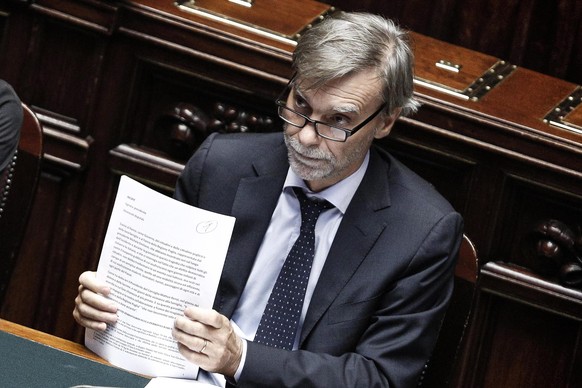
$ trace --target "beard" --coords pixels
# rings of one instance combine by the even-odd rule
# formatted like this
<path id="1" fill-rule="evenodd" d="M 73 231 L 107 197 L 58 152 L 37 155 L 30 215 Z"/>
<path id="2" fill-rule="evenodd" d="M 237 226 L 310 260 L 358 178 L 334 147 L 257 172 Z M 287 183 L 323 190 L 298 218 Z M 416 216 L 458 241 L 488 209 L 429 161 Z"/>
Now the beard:
<path id="1" fill-rule="evenodd" d="M 322 150 L 316 146 L 312 147 L 303 146 L 297 139 L 288 135 L 286 130 L 284 130 L 284 139 L 287 147 L 289 163 L 294 173 L 305 181 L 329 180 L 339 177 L 343 178 L 347 177 L 346 171 L 353 169 L 350 173 L 354 172 L 359 166 L 353 167 L 358 160 L 362 160 L 370 145 L 368 142 L 357 142 L 353 144 L 346 143 L 342 158 L 338 158 L 331 152 Z"/>

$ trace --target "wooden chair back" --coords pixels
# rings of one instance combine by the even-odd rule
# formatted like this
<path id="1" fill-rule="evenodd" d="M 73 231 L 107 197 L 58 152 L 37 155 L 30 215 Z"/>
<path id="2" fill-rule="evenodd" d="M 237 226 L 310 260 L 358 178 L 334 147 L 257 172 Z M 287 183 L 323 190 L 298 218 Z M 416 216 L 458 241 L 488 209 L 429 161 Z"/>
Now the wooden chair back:
<path id="1" fill-rule="evenodd" d="M 0 305 L 1 305 L 22 241 L 26 228 L 30 211 L 35 194 L 40 174 L 43 148 L 43 139 L 42 128 L 36 116 L 27 105 L 23 104 L 23 118 L 17 150 L 11 162 L 2 173 L 0 192 Z"/>

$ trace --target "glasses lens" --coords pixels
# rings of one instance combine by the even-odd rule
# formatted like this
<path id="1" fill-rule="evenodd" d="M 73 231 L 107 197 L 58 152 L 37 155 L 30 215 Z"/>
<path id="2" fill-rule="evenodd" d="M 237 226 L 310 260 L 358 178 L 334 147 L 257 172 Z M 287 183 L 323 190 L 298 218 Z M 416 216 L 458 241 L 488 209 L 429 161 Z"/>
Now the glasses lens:
<path id="1" fill-rule="evenodd" d="M 317 131 L 321 136 L 329 139 L 344 142 L 347 138 L 347 134 L 345 131 L 331 126 L 320 122 L 317 122 Z"/>
<path id="2" fill-rule="evenodd" d="M 279 115 L 283 120 L 292 125 L 299 127 L 303 127 L 305 124 L 306 119 L 297 113 L 283 106 L 279 106 Z"/>
<path id="3" fill-rule="evenodd" d="M 332 140 L 341 142 L 346 141 L 347 137 L 347 131 L 320 122 L 316 122 L 316 130 L 319 135 L 325 138 Z M 281 118 L 286 122 L 296 127 L 303 128 L 307 123 L 307 119 L 303 116 L 296 112 L 280 104 L 278 108 L 278 113 Z"/>

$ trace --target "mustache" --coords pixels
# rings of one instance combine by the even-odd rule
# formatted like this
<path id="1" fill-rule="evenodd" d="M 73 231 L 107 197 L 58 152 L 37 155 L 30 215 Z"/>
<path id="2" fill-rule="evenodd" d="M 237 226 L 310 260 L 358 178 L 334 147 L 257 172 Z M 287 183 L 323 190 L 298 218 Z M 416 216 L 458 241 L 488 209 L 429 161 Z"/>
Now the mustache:
<path id="1" fill-rule="evenodd" d="M 285 136 L 286 144 L 287 142 L 288 147 L 292 148 L 294 152 L 302 156 L 313 159 L 318 159 L 330 161 L 333 160 L 333 156 L 320 149 L 316 147 L 308 147 L 303 145 L 296 139 L 289 136 Z"/>

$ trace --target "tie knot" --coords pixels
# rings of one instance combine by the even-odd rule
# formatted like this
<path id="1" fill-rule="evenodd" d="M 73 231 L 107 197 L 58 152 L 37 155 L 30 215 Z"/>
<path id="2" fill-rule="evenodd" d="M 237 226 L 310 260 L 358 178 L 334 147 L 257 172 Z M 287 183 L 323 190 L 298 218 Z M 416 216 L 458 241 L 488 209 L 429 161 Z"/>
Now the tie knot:
<path id="1" fill-rule="evenodd" d="M 294 190 L 299 202 L 301 210 L 302 223 L 302 227 L 309 225 L 314 226 L 321 212 L 328 209 L 332 208 L 334 206 L 326 200 L 318 200 L 312 199 L 307 196 L 302 189 L 296 187 L 292 190 Z"/>

